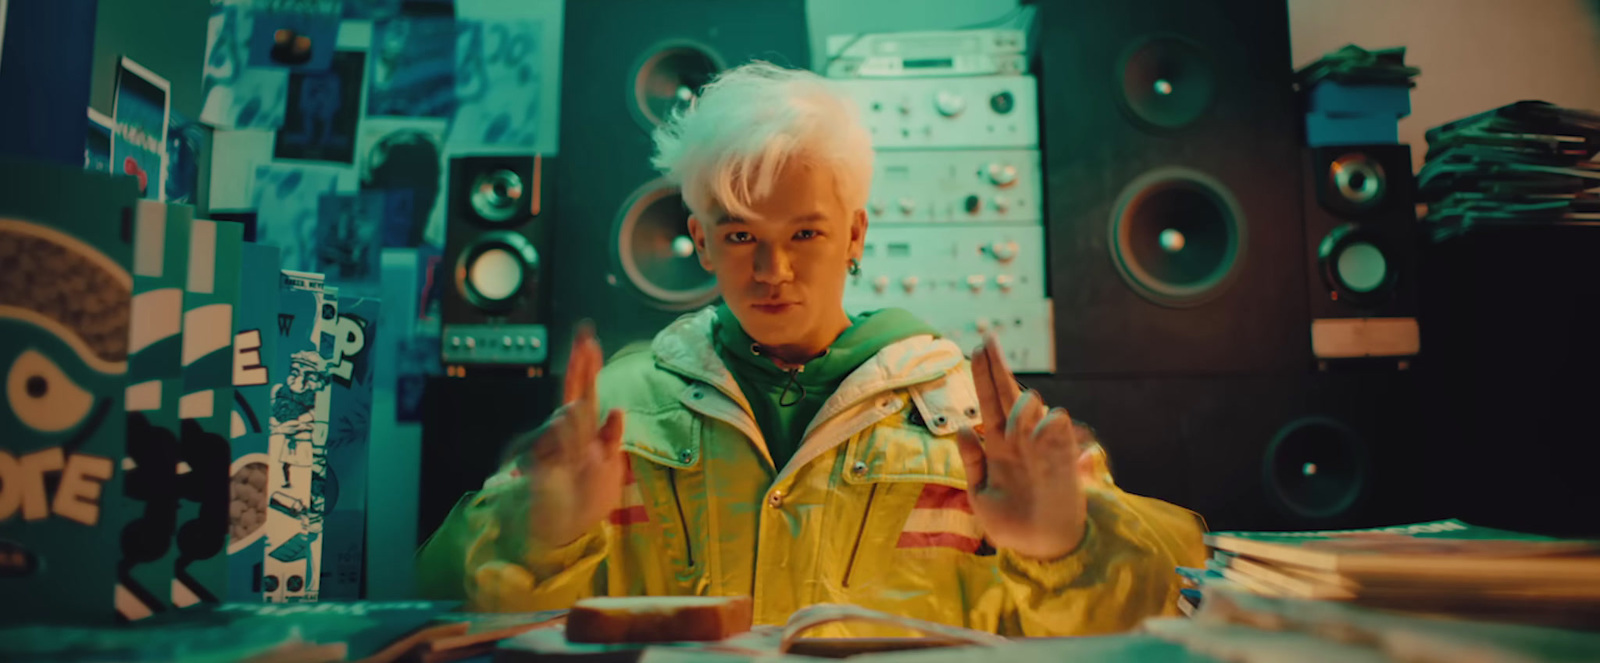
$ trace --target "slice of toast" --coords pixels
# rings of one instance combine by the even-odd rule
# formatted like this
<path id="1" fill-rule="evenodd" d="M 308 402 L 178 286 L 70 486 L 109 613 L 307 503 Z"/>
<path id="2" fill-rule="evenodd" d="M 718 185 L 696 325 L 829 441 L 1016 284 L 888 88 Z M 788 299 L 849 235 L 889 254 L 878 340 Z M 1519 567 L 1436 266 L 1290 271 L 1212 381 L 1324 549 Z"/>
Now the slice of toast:
<path id="1" fill-rule="evenodd" d="M 672 597 L 635 596 L 631 597 L 600 597 L 581 600 L 573 606 L 567 617 L 566 636 L 568 641 L 580 643 L 644 643 L 706 641 L 718 641 L 750 630 L 752 623 L 752 602 L 749 596 L 722 597 L 680 596 Z"/>

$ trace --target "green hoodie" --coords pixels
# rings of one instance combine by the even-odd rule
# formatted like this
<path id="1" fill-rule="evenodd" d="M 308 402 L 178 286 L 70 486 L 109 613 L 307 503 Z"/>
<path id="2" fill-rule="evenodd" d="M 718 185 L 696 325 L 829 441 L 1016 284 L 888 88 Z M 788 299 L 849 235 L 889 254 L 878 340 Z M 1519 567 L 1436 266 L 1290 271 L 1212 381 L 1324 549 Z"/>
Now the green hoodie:
<path id="1" fill-rule="evenodd" d="M 718 306 L 715 330 L 716 349 L 750 403 L 776 468 L 780 471 L 797 450 L 806 429 L 824 403 L 848 375 L 886 346 L 909 337 L 926 334 L 938 337 L 937 331 L 904 309 L 890 308 L 852 316 L 852 326 L 845 330 L 822 355 L 793 370 L 780 369 L 772 360 L 753 351 L 754 344 L 725 303 Z"/>

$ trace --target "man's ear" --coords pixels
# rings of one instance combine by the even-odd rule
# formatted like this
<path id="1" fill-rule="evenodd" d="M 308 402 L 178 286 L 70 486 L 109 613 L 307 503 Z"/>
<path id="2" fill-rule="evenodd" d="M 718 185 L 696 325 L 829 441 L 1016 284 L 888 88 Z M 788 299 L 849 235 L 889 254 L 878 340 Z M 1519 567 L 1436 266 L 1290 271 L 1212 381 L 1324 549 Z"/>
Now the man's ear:
<path id="1" fill-rule="evenodd" d="M 864 241 L 868 226 L 868 217 L 865 209 L 856 209 L 853 214 L 850 227 L 850 247 L 849 256 L 859 261 L 862 257 L 864 246 Z"/>
<path id="2" fill-rule="evenodd" d="M 709 259 L 705 229 L 697 216 L 691 215 L 688 220 L 688 230 L 693 241 L 697 257 L 702 268 L 709 272 L 713 271 L 711 263 Z"/>

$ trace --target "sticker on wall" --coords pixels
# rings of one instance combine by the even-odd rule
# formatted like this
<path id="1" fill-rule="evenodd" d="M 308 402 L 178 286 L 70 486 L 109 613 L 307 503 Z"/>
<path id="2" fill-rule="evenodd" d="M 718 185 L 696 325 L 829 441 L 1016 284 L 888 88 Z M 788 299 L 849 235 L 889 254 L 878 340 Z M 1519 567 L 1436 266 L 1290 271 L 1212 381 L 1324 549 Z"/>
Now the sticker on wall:
<path id="1" fill-rule="evenodd" d="M 111 146 L 114 130 L 114 123 L 110 118 L 91 108 L 87 110 L 85 158 L 84 168 L 89 171 L 103 173 L 112 173 L 111 164 Z"/>
<path id="2" fill-rule="evenodd" d="M 373 29 L 370 63 L 368 116 L 419 117 L 450 118 L 455 110 L 456 22 L 450 19 L 422 18 L 401 18 L 376 22 Z"/>
<path id="3" fill-rule="evenodd" d="M 532 148 L 537 140 L 542 87 L 541 40 L 542 24 L 537 21 L 462 21 L 457 23 L 457 66 L 455 80 L 458 107 L 449 132 L 449 144 L 452 150 L 475 150 L 486 147 Z"/>
<path id="4" fill-rule="evenodd" d="M 357 51 L 340 51 L 334 57 L 328 71 L 291 73 L 284 126 L 277 132 L 274 154 L 276 158 L 335 162 L 352 164 L 355 151 L 356 132 L 361 113 L 360 106 L 365 55 Z"/>
<path id="5" fill-rule="evenodd" d="M 342 0 L 254 0 L 251 4 L 254 20 L 249 52 L 251 65 L 257 67 L 280 67 L 295 72 L 325 71 L 330 67 L 336 48 L 338 26 L 342 11 Z"/>
<path id="6" fill-rule="evenodd" d="M 254 26 L 254 19 L 248 0 L 213 0 L 212 11 L 209 21 L 202 85 L 203 108 L 199 119 L 212 126 L 227 129 L 274 129 L 280 126 L 284 119 L 289 73 L 286 69 L 251 67 L 249 60 L 249 46 Z"/>
<path id="7" fill-rule="evenodd" d="M 138 182 L 141 198 L 165 200 L 166 144 L 170 107 L 170 82 L 124 56 L 118 61 L 113 115 L 115 128 L 111 154 L 114 172 L 135 177 Z"/>

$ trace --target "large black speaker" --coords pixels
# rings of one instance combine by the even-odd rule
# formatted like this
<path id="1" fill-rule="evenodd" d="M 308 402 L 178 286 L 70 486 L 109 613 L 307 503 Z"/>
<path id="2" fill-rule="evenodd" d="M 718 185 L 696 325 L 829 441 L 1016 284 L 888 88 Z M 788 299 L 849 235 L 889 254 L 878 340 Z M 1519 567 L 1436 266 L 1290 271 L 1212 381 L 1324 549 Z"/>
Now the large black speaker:
<path id="1" fill-rule="evenodd" d="M 501 156 L 460 157 L 450 160 L 447 199 L 447 240 L 440 272 L 447 278 L 441 299 L 443 322 L 441 336 L 443 361 L 453 375 L 468 367 L 540 369 L 548 355 L 548 273 L 544 264 L 548 254 L 548 229 L 541 186 L 542 160 L 539 156 Z"/>
<path id="2" fill-rule="evenodd" d="M 1106 448 L 1119 484 L 1131 492 L 1165 499 L 1200 513 L 1212 529 L 1310 529 L 1379 526 L 1440 516 L 1432 500 L 1445 476 L 1429 471 L 1429 459 L 1421 442 L 1422 417 L 1418 407 L 1418 375 L 1414 372 L 1377 371 L 1307 372 L 1298 375 L 1214 376 L 1027 381 L 1052 404 L 1066 406 L 1074 417 L 1091 425 Z"/>
<path id="3" fill-rule="evenodd" d="M 1043 157 L 1047 173 L 1047 223 L 1058 373 L 1069 376 L 1248 374 L 1293 371 L 1310 364 L 1302 249 L 1300 165 L 1286 5 L 1280 0 L 1150 0 L 1091 2 L 1041 0 L 1037 18 Z"/>
<path id="4" fill-rule="evenodd" d="M 1417 228 L 1410 146 L 1401 144 L 1336 146 L 1305 149 L 1304 190 L 1305 250 L 1313 353 L 1319 360 L 1330 361 L 1371 357 L 1412 357 L 1420 352 L 1420 333 L 1417 318 L 1419 272 L 1417 266 L 1420 232 Z"/>
<path id="5" fill-rule="evenodd" d="M 687 232 L 688 212 L 676 188 L 665 185 L 651 165 L 651 130 L 676 108 L 686 105 L 717 72 L 757 58 L 799 68 L 810 62 L 803 0 L 724 1 L 718 0 L 587 0 L 566 5 L 561 107 L 560 164 L 551 171 L 561 197 L 561 223 L 555 227 L 553 352 L 556 369 L 564 364 L 572 323 L 585 318 L 594 320 L 599 337 L 609 352 L 649 338 L 679 315 L 717 300 L 714 278 L 700 267 Z"/>

